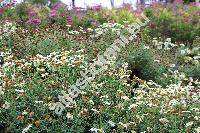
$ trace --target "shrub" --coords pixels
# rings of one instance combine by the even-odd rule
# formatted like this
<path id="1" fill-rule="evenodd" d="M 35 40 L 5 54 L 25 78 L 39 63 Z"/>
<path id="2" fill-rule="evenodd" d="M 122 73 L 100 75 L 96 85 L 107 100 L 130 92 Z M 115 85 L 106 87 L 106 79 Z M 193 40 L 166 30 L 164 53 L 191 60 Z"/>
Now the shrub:
<path id="1" fill-rule="evenodd" d="M 190 77 L 191 77 L 195 80 L 200 79 L 200 65 L 196 66 L 192 66 L 184 67 L 183 70 L 189 78 Z"/>
<path id="2" fill-rule="evenodd" d="M 132 23 L 135 22 L 136 18 L 135 14 L 131 11 L 124 8 L 120 8 L 122 9 L 114 9 L 110 12 L 109 17 L 110 15 L 111 20 L 116 21 L 114 22 L 122 24 L 125 22 L 123 21 L 128 21 L 128 23 Z"/>
<path id="3" fill-rule="evenodd" d="M 16 11 L 17 15 L 22 23 L 26 22 L 28 17 L 28 4 L 23 2 L 23 3 L 18 4 L 16 7 Z"/>
<path id="4" fill-rule="evenodd" d="M 200 24 L 199 15 L 199 11 L 197 6 L 191 5 L 184 5 L 179 3 L 176 4 L 169 4 L 165 6 L 157 4 L 147 8 L 145 10 L 146 15 L 151 18 L 151 21 L 149 25 L 145 28 L 144 33 L 152 37 L 159 37 L 161 36 L 166 38 L 170 37 L 174 41 L 182 42 L 186 43 L 190 42 L 191 43 L 195 38 L 197 36 L 200 34 L 200 29 L 199 22 Z"/>
<path id="5" fill-rule="evenodd" d="M 141 47 L 137 48 L 139 49 L 133 50 L 129 55 L 127 59 L 128 64 L 129 62 L 129 66 L 132 72 L 132 75 L 134 75 L 142 79 L 147 80 L 159 81 L 158 79 L 161 77 L 164 72 L 166 72 L 164 66 L 161 65 L 154 62 L 154 59 L 152 54 L 150 50 L 146 49 L 144 49 Z"/>

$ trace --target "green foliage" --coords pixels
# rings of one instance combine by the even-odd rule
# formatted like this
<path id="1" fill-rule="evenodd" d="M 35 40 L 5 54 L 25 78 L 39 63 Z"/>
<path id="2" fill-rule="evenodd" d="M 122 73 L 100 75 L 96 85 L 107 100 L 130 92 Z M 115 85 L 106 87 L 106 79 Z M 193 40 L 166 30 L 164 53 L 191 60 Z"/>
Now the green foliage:
<path id="1" fill-rule="evenodd" d="M 15 20 L 17 19 L 17 14 L 15 8 L 7 8 L 6 7 L 5 12 L 2 16 L 2 18 L 7 18 L 8 19 L 9 18 Z"/>
<path id="2" fill-rule="evenodd" d="M 128 21 L 126 22 L 131 23 L 135 22 L 136 18 L 135 14 L 129 10 L 125 9 L 121 8 L 123 9 L 114 9 L 111 11 L 107 11 L 107 13 L 110 17 L 110 19 L 117 23 L 124 24 L 124 21 Z"/>
<path id="3" fill-rule="evenodd" d="M 196 80 L 199 79 L 200 79 L 200 65 L 196 66 L 191 66 L 185 67 L 181 70 L 185 73 L 186 73 L 187 77 L 191 77 Z"/>
<path id="4" fill-rule="evenodd" d="M 16 6 L 16 12 L 18 16 L 19 17 L 21 22 L 24 23 L 28 18 L 28 4 L 23 2 L 19 4 Z"/>
<path id="5" fill-rule="evenodd" d="M 166 38 L 170 37 L 175 42 L 182 42 L 186 43 L 190 42 L 191 43 L 195 38 L 197 36 L 200 34 L 200 28 L 199 24 L 200 22 L 198 10 L 198 7 L 191 5 L 185 5 L 179 4 L 175 5 L 170 4 L 165 7 L 161 5 L 154 6 L 147 8 L 144 10 L 146 14 L 151 20 L 150 24 L 145 28 L 144 33 L 153 38 L 156 37 L 161 37 L 161 36 Z M 185 7 L 186 8 L 188 9 L 186 11 Z"/>
<path id="6" fill-rule="evenodd" d="M 131 70 L 132 70 L 132 74 L 133 74 L 140 78 L 145 80 L 149 80 L 158 81 L 164 72 L 166 72 L 165 67 L 161 65 L 154 62 L 154 58 L 150 50 L 146 49 L 144 49 L 141 47 L 140 47 L 133 50 L 132 50 L 127 59 L 127 61 L 129 65 Z"/>
<path id="7" fill-rule="evenodd" d="M 29 1 L 33 4 L 45 4 L 49 1 L 47 0 L 31 0 Z"/>

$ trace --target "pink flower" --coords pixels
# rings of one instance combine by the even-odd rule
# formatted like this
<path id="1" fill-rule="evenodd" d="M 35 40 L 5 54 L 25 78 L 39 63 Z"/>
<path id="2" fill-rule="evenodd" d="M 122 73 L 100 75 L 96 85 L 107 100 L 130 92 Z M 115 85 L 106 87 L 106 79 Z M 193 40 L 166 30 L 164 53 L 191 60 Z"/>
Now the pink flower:
<path id="1" fill-rule="evenodd" d="M 58 2 L 56 3 L 52 6 L 52 9 L 60 9 L 58 8 L 62 5 Z"/>
<path id="2" fill-rule="evenodd" d="M 50 17 L 53 17 L 57 15 L 57 11 L 55 10 L 51 10 L 50 13 Z"/>
<path id="3" fill-rule="evenodd" d="M 121 8 L 123 8 L 131 10 L 132 8 L 132 4 L 130 3 L 123 3 L 121 6 Z"/>
<path id="4" fill-rule="evenodd" d="M 41 23 L 41 19 L 37 18 L 35 18 L 31 20 L 33 21 L 31 22 L 36 23 Z"/>
<path id="5" fill-rule="evenodd" d="M 73 24 L 74 23 L 74 19 L 70 17 L 67 17 L 67 21 L 69 24 Z"/>
<path id="6" fill-rule="evenodd" d="M 140 14 L 144 11 L 140 10 L 136 10 L 133 12 L 137 15 L 142 15 Z"/>
<path id="7" fill-rule="evenodd" d="M 0 15 L 4 13 L 4 9 L 0 9 Z"/>
<path id="8" fill-rule="evenodd" d="M 80 19 L 84 18 L 84 15 L 80 13 L 77 13 L 77 18 Z"/>
<path id="9" fill-rule="evenodd" d="M 3 6 L 6 7 L 10 7 L 15 6 L 16 2 L 17 1 L 11 1 L 3 3 Z"/>
<path id="10" fill-rule="evenodd" d="M 85 8 L 79 7 L 74 7 L 71 9 L 75 12 L 78 11 L 87 10 Z"/>
<path id="11" fill-rule="evenodd" d="M 41 19 L 37 18 L 31 18 L 33 19 L 29 19 L 28 23 L 41 23 Z"/>
<path id="12" fill-rule="evenodd" d="M 181 4 L 183 3 L 183 0 L 175 0 L 174 3 Z"/>
<path id="13" fill-rule="evenodd" d="M 87 7 L 88 10 L 91 10 L 98 11 L 102 9 L 102 6 L 101 5 L 97 5 L 95 6 Z"/>
<path id="14" fill-rule="evenodd" d="M 191 22 L 193 20 L 190 18 L 184 18 L 183 21 L 186 22 Z"/>
<path id="15" fill-rule="evenodd" d="M 29 14 L 29 16 L 32 16 L 38 14 L 40 12 L 34 11 L 30 11 Z"/>
<path id="16" fill-rule="evenodd" d="M 93 26 L 98 26 L 98 22 L 95 20 L 93 20 L 92 23 Z"/>

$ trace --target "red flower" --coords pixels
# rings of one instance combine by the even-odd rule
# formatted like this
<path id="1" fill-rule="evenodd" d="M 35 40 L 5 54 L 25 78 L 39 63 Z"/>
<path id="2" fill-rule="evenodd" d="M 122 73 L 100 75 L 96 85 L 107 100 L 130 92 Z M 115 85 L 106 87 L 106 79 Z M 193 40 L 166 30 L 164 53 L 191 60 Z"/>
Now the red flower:
<path id="1" fill-rule="evenodd" d="M 4 9 L 0 9 L 0 15 L 4 13 Z"/>

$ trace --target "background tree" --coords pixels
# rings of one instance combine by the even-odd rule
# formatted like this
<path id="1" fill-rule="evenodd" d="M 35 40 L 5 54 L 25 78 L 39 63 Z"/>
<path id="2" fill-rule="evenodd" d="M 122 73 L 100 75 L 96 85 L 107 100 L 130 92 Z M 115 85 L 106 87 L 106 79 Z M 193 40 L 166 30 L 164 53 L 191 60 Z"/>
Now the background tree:
<path id="1" fill-rule="evenodd" d="M 43 6 L 46 6 L 47 5 L 51 7 L 51 6 L 57 2 L 62 2 L 59 0 L 28 0 L 28 2 L 32 3 L 30 4 L 35 4 Z"/>
<path id="2" fill-rule="evenodd" d="M 145 0 L 140 0 L 140 2 L 142 5 L 145 4 Z"/>
<path id="3" fill-rule="evenodd" d="M 72 7 L 75 7 L 75 0 L 72 0 Z"/>
<path id="4" fill-rule="evenodd" d="M 59 0 L 49 0 L 48 6 L 51 7 L 56 3 L 58 2 L 62 2 Z"/>
<path id="5" fill-rule="evenodd" d="M 30 3 L 42 6 L 47 5 L 48 1 L 49 0 L 29 0 Z"/>
<path id="6" fill-rule="evenodd" d="M 113 9 L 114 7 L 114 0 L 110 0 L 111 6 Z"/>

